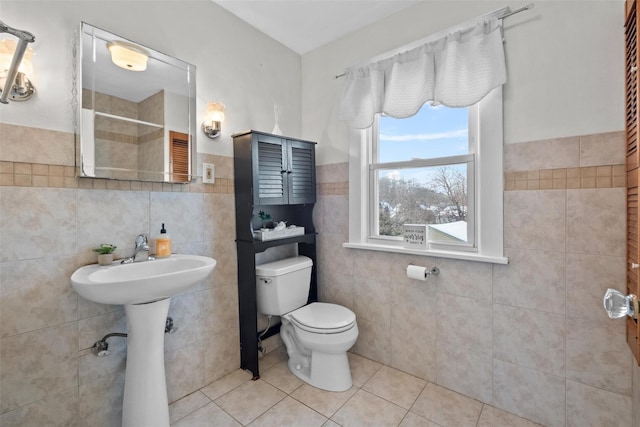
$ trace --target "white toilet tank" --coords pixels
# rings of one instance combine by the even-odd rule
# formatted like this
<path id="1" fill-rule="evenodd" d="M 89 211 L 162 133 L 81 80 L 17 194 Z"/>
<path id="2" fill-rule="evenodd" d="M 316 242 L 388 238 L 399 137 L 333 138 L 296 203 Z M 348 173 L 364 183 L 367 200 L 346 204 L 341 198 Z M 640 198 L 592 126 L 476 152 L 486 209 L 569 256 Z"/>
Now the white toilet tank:
<path id="1" fill-rule="evenodd" d="M 267 315 L 283 315 L 307 304 L 310 286 L 311 272 L 313 263 L 310 258 L 303 256 L 298 256 L 256 266 L 256 287 L 258 312 Z"/>

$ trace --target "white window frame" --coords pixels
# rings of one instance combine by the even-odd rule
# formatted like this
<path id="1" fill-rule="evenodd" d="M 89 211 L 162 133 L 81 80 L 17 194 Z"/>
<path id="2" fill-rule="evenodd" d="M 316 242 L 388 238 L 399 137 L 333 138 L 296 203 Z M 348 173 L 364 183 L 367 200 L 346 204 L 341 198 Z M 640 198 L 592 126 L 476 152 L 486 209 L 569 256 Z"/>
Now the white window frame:
<path id="1" fill-rule="evenodd" d="M 497 87 L 475 106 L 469 109 L 469 137 L 474 139 L 470 145 L 470 152 L 474 156 L 473 193 L 467 190 L 474 207 L 474 245 L 452 245 L 431 243 L 427 249 L 404 248 L 400 241 L 371 236 L 370 230 L 376 220 L 370 207 L 374 201 L 375 182 L 371 178 L 371 166 L 374 162 L 373 133 L 378 130 L 373 127 L 365 130 L 349 129 L 349 242 L 344 244 L 345 247 L 371 250 L 480 261 L 502 264 L 506 264 L 508 260 L 503 253 L 503 120 L 502 87 Z"/>

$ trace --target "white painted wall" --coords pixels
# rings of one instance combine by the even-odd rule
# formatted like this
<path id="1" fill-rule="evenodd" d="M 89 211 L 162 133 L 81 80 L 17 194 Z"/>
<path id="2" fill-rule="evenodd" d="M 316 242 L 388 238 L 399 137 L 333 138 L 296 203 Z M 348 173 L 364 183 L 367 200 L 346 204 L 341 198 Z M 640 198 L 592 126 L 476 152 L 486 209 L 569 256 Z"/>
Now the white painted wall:
<path id="1" fill-rule="evenodd" d="M 280 126 L 287 135 L 300 137 L 301 109 L 300 56 L 232 15 L 209 0 L 171 1 L 111 1 L 99 0 L 53 1 L 12 1 L 0 0 L 1 19 L 8 25 L 32 32 L 36 38 L 33 48 L 35 52 L 33 81 L 38 92 L 29 102 L 0 105 L 0 122 L 70 132 L 74 130 L 74 112 L 72 107 L 73 45 L 75 36 L 81 20 L 193 64 L 197 66 L 197 126 L 204 120 L 208 101 L 219 101 L 226 105 L 222 136 L 216 140 L 207 139 L 198 131 L 196 136 L 200 152 L 230 156 L 234 155 L 230 134 L 249 129 L 272 131 L 274 124 L 273 103 L 285 106 L 280 116 Z"/>
<path id="2" fill-rule="evenodd" d="M 623 112 L 624 102 L 623 81 L 624 75 L 623 0 L 565 1 L 547 0 L 535 2 L 535 8 L 511 17 L 505 21 L 506 50 L 509 81 L 504 88 L 504 117 L 505 143 L 512 143 L 620 130 L 624 129 Z M 318 141 L 317 160 L 319 164 L 346 162 L 348 158 L 346 125 L 338 120 L 338 109 L 342 80 L 333 78 L 347 67 L 427 36 L 468 19 L 507 5 L 515 9 L 527 2 L 506 0 L 501 2 L 479 1 L 425 1 L 302 56 L 302 126 L 304 138 Z"/>

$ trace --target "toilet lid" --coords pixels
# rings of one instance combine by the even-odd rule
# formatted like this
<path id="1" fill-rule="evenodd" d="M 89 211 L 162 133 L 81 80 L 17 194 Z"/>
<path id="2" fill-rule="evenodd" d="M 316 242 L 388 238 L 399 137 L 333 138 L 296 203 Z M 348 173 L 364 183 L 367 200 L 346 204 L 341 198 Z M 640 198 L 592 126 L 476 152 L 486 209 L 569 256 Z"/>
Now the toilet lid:
<path id="1" fill-rule="evenodd" d="M 326 332 L 334 330 L 347 330 L 356 322 L 356 316 L 352 311 L 345 307 L 339 305 L 327 303 L 312 303 L 289 313 L 290 319 L 303 328 L 309 330 L 318 330 Z"/>

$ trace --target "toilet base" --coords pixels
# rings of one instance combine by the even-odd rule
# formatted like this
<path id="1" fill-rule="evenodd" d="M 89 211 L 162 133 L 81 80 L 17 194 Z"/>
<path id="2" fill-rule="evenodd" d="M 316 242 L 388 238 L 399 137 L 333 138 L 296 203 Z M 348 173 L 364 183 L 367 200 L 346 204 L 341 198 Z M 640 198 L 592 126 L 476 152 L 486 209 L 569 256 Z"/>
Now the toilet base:
<path id="1" fill-rule="evenodd" d="M 317 388 L 328 391 L 341 392 L 350 389 L 352 385 L 352 381 L 347 353 L 335 354 L 320 353 L 312 350 L 310 366 L 305 366 L 297 362 L 294 358 L 290 358 L 288 362 L 288 366 L 291 372 L 297 377 L 303 381 Z"/>
<path id="2" fill-rule="evenodd" d="M 289 358 L 288 367 L 293 374 L 303 381 L 317 388 L 329 391 L 340 392 L 350 389 L 352 385 L 352 381 L 347 352 L 356 342 L 359 332 L 355 321 L 351 328 L 337 333 L 329 334 L 316 333 L 301 329 L 290 322 L 288 315 L 281 316 L 282 323 L 280 331 L 281 337 L 286 347 Z"/>

